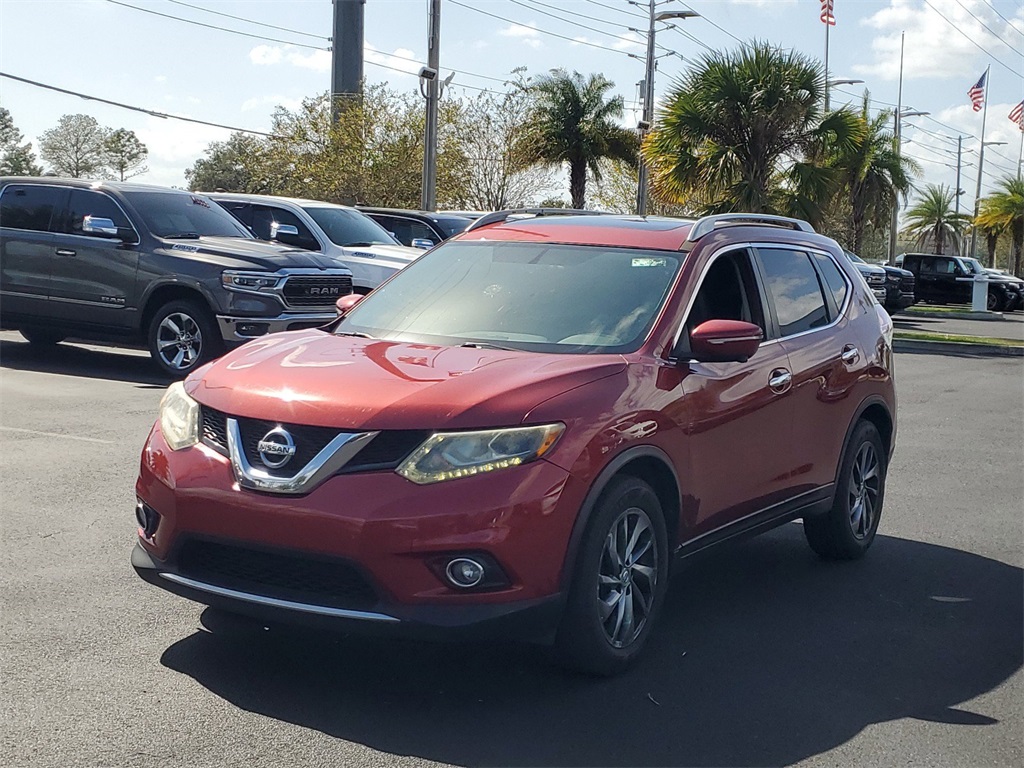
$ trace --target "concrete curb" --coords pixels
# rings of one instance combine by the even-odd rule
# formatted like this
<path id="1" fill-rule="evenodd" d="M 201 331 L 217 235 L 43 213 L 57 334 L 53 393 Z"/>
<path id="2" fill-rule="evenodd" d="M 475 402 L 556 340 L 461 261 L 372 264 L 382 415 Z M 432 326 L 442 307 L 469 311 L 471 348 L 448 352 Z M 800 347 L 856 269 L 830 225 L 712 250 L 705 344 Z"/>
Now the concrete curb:
<path id="1" fill-rule="evenodd" d="M 1024 357 L 1024 346 L 1006 346 L 986 344 L 979 344 L 900 338 L 893 338 L 893 348 L 895 352 L 953 355 L 960 356 L 1013 357 Z"/>
<path id="2" fill-rule="evenodd" d="M 900 318 L 908 318 L 919 317 L 941 319 L 976 320 L 985 321 L 1001 321 L 1005 319 L 1003 312 L 988 312 L 988 311 L 976 313 L 967 311 L 963 312 L 934 312 L 914 310 L 904 310 L 898 313 Z"/>

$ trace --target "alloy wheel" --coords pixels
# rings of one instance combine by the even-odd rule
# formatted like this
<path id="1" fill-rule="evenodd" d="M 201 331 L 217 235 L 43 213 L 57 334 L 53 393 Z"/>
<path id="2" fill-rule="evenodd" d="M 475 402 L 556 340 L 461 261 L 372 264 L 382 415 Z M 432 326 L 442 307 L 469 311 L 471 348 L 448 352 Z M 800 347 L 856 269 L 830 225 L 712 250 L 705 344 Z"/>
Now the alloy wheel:
<path id="1" fill-rule="evenodd" d="M 655 532 L 649 516 L 641 508 L 631 507 L 623 512 L 612 525 L 606 537 L 600 560 L 598 586 L 598 602 L 599 618 L 607 641 L 615 648 L 625 648 L 637 639 L 646 624 L 653 606 L 658 573 L 658 553 Z"/>
<path id="2" fill-rule="evenodd" d="M 851 475 L 848 489 L 849 497 L 850 523 L 854 536 L 861 541 L 871 534 L 873 524 L 877 515 L 881 476 L 880 462 L 874 446 L 869 442 L 865 442 L 860 447 L 851 468 Z"/>
<path id="3" fill-rule="evenodd" d="M 182 312 L 175 312 L 168 315 L 161 321 L 157 331 L 156 347 L 162 362 L 170 369 L 177 371 L 185 371 L 194 366 L 199 359 L 202 351 L 202 331 L 194 318 Z"/>

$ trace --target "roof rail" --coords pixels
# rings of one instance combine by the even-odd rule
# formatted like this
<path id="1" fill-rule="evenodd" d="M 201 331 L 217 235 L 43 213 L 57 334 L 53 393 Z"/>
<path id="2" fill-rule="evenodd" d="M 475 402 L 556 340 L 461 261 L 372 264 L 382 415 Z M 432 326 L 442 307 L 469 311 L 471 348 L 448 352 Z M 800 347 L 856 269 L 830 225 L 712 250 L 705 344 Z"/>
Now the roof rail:
<path id="1" fill-rule="evenodd" d="M 512 217 L 532 218 L 550 216 L 577 215 L 611 215 L 604 212 L 580 209 L 562 208 L 523 208 L 503 210 L 489 213 L 476 220 L 464 231 L 468 232 L 489 225 L 503 222 Z"/>
<path id="2" fill-rule="evenodd" d="M 808 233 L 816 233 L 811 223 L 802 220 L 770 214 L 740 213 L 727 213 L 700 218 L 692 227 L 686 241 L 680 250 L 689 250 L 700 239 L 719 227 L 758 224 L 786 228 Z"/>

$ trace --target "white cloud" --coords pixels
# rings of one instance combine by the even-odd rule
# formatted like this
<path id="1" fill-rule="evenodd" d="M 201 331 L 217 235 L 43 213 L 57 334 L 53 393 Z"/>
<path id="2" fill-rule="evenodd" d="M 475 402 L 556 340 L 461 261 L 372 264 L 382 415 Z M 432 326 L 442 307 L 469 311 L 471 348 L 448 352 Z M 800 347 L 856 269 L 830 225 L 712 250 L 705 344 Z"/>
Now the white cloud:
<path id="1" fill-rule="evenodd" d="M 278 46 L 260 45 L 250 50 L 249 57 L 252 63 L 258 65 L 271 65 L 279 63 L 283 57 L 283 48 Z"/>
<path id="2" fill-rule="evenodd" d="M 627 50 L 633 48 L 638 48 L 643 47 L 646 43 L 645 38 L 635 31 L 630 31 L 625 34 L 618 36 L 617 41 L 611 46 L 617 50 Z"/>
<path id="3" fill-rule="evenodd" d="M 331 53 L 327 51 L 317 50 L 307 53 L 289 45 L 278 46 L 260 45 L 250 50 L 249 57 L 252 64 L 259 66 L 271 66 L 285 63 L 299 68 L 312 70 L 318 72 L 329 72 L 332 64 Z M 399 72 L 416 75 L 423 64 L 416 60 L 413 51 L 402 48 L 395 49 L 392 53 L 382 51 L 369 44 L 364 44 L 364 57 L 367 62 L 378 64 Z"/>
<path id="4" fill-rule="evenodd" d="M 904 80 L 933 77 L 957 78 L 964 81 L 964 92 L 974 82 L 984 68 L 980 50 L 972 41 L 991 51 L 995 56 L 1012 65 L 1021 63 L 1019 46 L 1015 49 L 1005 43 L 1015 34 L 983 0 L 930 0 L 931 7 L 916 0 L 889 0 L 888 6 L 863 20 L 863 24 L 879 32 L 870 45 L 875 56 L 872 62 L 853 66 L 856 73 L 894 81 L 899 75 L 901 32 L 906 32 L 907 43 L 904 55 Z M 1003 33 L 998 43 L 992 32 Z"/>
<path id="5" fill-rule="evenodd" d="M 540 33 L 535 22 L 530 22 L 527 24 L 512 24 L 508 27 L 499 31 L 500 35 L 517 39 L 524 44 L 535 49 L 541 47 L 542 43 L 540 37 Z"/>

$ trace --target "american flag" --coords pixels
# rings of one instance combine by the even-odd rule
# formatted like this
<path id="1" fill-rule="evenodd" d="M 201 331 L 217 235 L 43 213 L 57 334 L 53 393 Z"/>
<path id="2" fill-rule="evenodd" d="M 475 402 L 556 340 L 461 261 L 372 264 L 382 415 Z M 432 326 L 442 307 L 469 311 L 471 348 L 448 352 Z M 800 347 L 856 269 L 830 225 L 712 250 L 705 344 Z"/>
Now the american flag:
<path id="1" fill-rule="evenodd" d="M 1017 124 L 1020 130 L 1024 133 L 1024 101 L 1022 101 L 1012 109 L 1008 116 L 1010 120 Z"/>
<path id="2" fill-rule="evenodd" d="M 985 100 L 985 83 L 987 75 L 987 69 L 973 87 L 968 91 L 968 95 L 971 100 L 974 112 L 981 111 Z"/>
<path id="3" fill-rule="evenodd" d="M 821 0 L 821 9 L 820 20 L 824 23 L 830 26 L 836 26 L 836 19 L 834 15 L 834 0 Z"/>

